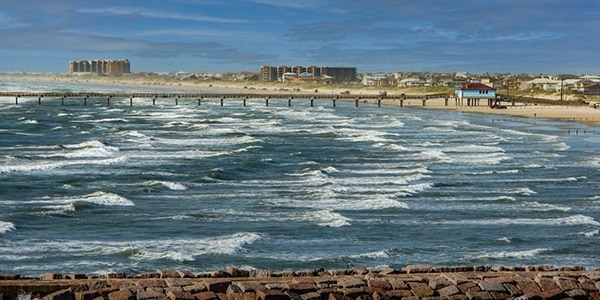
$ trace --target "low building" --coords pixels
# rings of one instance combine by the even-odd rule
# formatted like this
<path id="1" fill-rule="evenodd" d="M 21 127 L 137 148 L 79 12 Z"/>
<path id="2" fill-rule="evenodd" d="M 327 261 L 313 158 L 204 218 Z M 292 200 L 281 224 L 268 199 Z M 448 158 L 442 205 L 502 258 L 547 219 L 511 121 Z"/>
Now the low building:
<path id="1" fill-rule="evenodd" d="M 311 66 L 307 67 L 299 66 L 290 67 L 286 66 L 262 66 L 260 70 L 260 81 L 284 81 L 284 77 L 292 78 L 291 72 L 299 78 L 306 78 L 306 74 L 311 74 L 312 78 L 320 82 L 321 80 L 325 79 L 329 82 L 340 83 L 344 83 L 355 82 L 356 80 L 357 69 L 353 67 L 321 67 Z"/>
<path id="2" fill-rule="evenodd" d="M 528 88 L 532 89 L 548 91 L 552 91 L 556 92 L 560 91 L 562 82 L 559 80 L 555 78 L 547 77 L 549 78 L 543 77 L 539 78 L 536 78 L 528 82 L 527 81 L 528 87 Z"/>
<path id="3" fill-rule="evenodd" d="M 496 99 L 496 89 L 482 83 L 478 80 L 472 80 L 471 82 L 464 84 L 459 87 L 455 89 L 455 95 L 459 102 L 461 106 L 465 104 L 463 100 L 466 100 L 466 106 L 478 106 L 481 99 L 485 99 L 488 100 L 488 106 L 491 106 Z"/>

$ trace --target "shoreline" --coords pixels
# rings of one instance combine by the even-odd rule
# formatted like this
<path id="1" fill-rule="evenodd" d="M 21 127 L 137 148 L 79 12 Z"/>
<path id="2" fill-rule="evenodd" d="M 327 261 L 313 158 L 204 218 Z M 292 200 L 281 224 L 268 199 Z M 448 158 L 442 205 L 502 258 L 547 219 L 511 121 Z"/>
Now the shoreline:
<path id="1" fill-rule="evenodd" d="M 279 94 L 283 96 L 299 92 L 301 88 L 279 87 L 275 84 L 264 82 L 204 82 L 200 83 L 181 80 L 169 80 L 159 77 L 154 78 L 126 77 L 79 77 L 64 75 L 36 75 L 0 74 L 0 80 L 18 80 L 67 83 L 74 84 L 90 84 L 116 87 L 170 89 L 184 91 L 219 93 L 236 93 L 255 94 L 263 92 L 274 94 Z M 447 107 L 442 99 L 429 99 L 424 107 L 419 99 L 410 100 L 406 99 L 403 104 L 404 107 L 416 107 L 426 109 L 441 109 L 450 111 L 530 118 L 531 119 L 547 119 L 577 123 L 592 126 L 600 126 L 600 109 L 596 109 L 588 105 L 528 105 L 516 102 L 514 106 L 510 102 L 505 103 L 506 109 L 492 109 L 485 104 L 477 106 L 458 106 L 450 99 Z M 322 86 L 317 88 L 318 92 L 302 90 L 302 92 L 313 93 L 317 96 L 325 96 L 337 95 L 344 91 L 349 91 L 351 95 L 372 95 L 378 93 L 371 88 L 357 85 L 356 87 Z M 398 101 L 384 99 L 380 101 L 382 105 L 399 105 Z M 406 94 L 424 94 L 423 91 L 417 92 L 408 89 Z M 376 103 L 372 100 L 367 102 Z"/>
<path id="2" fill-rule="evenodd" d="M 588 271 L 581 267 L 569 267 L 557 268 L 549 266 L 500 267 L 472 266 L 432 267 L 425 265 L 411 265 L 398 269 L 370 270 L 362 267 L 340 270 L 315 269 L 300 271 L 244 270 L 231 267 L 222 270 L 196 275 L 187 271 L 160 269 L 154 272 L 131 276 L 121 273 L 114 273 L 101 276 L 87 276 L 83 274 L 61 274 L 47 273 L 39 278 L 21 278 L 17 275 L 0 275 L 0 300 L 24 299 L 71 300 L 119 300 L 142 299 L 197 300 L 328 300 L 445 299 L 600 299 L 600 270 Z"/>

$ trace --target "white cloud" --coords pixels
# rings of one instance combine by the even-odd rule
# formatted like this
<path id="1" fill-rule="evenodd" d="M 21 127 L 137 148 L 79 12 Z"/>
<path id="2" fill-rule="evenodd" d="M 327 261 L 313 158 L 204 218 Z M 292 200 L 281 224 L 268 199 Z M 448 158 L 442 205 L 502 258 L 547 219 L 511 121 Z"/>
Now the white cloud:
<path id="1" fill-rule="evenodd" d="M 166 12 L 162 12 L 151 10 L 138 8 L 124 7 L 104 7 L 102 8 L 82 8 L 77 11 L 81 13 L 96 14 L 100 14 L 104 15 L 108 14 L 112 15 L 137 16 L 148 18 L 169 19 L 187 21 L 207 22 L 214 23 L 243 23 L 247 22 L 246 20 L 215 17 L 198 15 L 199 14 L 189 14 Z"/>
<path id="2" fill-rule="evenodd" d="M 274 6 L 290 8 L 299 9 L 310 9 L 318 7 L 323 5 L 325 1 L 317 0 L 306 0 L 302 1 L 292 0 L 250 0 L 250 2 L 267 5 Z"/>
<path id="3" fill-rule="evenodd" d="M 0 28 L 8 29 L 11 28 L 16 28 L 28 26 L 30 25 L 21 22 L 16 18 L 12 16 L 5 13 L 0 12 Z"/>

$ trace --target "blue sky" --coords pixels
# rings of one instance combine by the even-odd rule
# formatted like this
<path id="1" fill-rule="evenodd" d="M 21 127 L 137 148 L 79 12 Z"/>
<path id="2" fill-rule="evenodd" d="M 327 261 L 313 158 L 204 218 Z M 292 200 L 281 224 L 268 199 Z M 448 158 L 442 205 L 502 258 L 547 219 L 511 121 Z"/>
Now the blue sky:
<path id="1" fill-rule="evenodd" d="M 354 66 L 361 72 L 428 71 L 441 72 L 559 74 L 600 74 L 600 0 L 307 0 L 111 0 L 95 1 L 73 0 L 0 0 L 0 73 L 13 71 L 67 73 L 69 60 L 129 58 L 133 72 L 199 72 L 258 71 L 261 65 Z"/>

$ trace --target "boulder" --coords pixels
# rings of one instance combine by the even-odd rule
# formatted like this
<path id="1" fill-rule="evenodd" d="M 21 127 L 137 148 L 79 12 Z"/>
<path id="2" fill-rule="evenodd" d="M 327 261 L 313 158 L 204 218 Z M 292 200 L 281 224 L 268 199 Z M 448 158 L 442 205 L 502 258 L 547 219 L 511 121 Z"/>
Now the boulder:
<path id="1" fill-rule="evenodd" d="M 288 300 L 291 298 L 281 290 L 260 290 L 262 291 L 257 291 L 256 296 L 257 296 L 257 300 Z"/>
<path id="2" fill-rule="evenodd" d="M 99 292 L 95 291 L 83 291 L 79 292 L 75 292 L 74 295 L 75 300 L 92 300 L 97 298 L 100 297 L 100 296 Z"/>
<path id="3" fill-rule="evenodd" d="M 460 294 L 460 290 L 455 286 L 453 285 L 449 285 L 437 290 L 438 295 L 443 298 L 444 297 L 446 297 L 457 294 Z"/>
<path id="4" fill-rule="evenodd" d="M 94 291 L 106 288 L 108 287 L 108 282 L 105 281 L 107 280 L 96 280 L 89 283 L 88 284 L 88 288 L 90 291 Z"/>
<path id="5" fill-rule="evenodd" d="M 580 289 L 580 287 L 576 280 L 572 278 L 564 277 L 554 277 L 554 281 L 559 288 L 563 291 L 567 291 Z"/>
<path id="6" fill-rule="evenodd" d="M 313 282 L 292 282 L 287 284 L 287 286 L 286 290 L 291 291 L 289 292 L 295 293 L 301 295 L 309 292 L 313 292 L 317 290 L 317 286 L 316 285 L 313 280 Z"/>
<path id="7" fill-rule="evenodd" d="M 52 293 L 44 297 L 44 300 L 75 300 L 75 296 L 74 295 L 70 290 L 71 289 L 64 289 Z"/>
<path id="8" fill-rule="evenodd" d="M 363 280 L 356 278 L 347 278 L 338 280 L 338 286 L 344 288 L 352 288 L 366 286 L 366 284 Z"/>
<path id="9" fill-rule="evenodd" d="M 132 300 L 136 298 L 134 296 L 133 298 L 133 293 L 128 289 L 124 289 L 124 290 L 115 291 L 108 294 L 108 300 Z"/>
<path id="10" fill-rule="evenodd" d="M 181 278 L 195 278 L 196 276 L 192 273 L 188 271 L 182 270 L 176 270 L 176 272 L 179 276 Z"/>
<path id="11" fill-rule="evenodd" d="M 368 280 L 367 281 L 367 286 L 370 287 L 378 289 L 387 290 L 391 290 L 392 288 L 392 284 L 391 284 L 389 279 L 387 278 L 372 278 Z"/>
<path id="12" fill-rule="evenodd" d="M 231 280 L 223 279 L 216 279 L 212 280 L 205 280 L 203 284 L 207 287 L 208 291 L 211 291 L 215 293 L 224 293 L 226 292 L 228 287 L 231 283 Z"/>
<path id="13" fill-rule="evenodd" d="M 169 287 L 173 287 L 176 286 L 181 287 L 194 284 L 193 283 L 192 280 L 188 278 L 165 278 L 164 280 Z"/>
<path id="14" fill-rule="evenodd" d="M 156 278 L 151 278 L 149 279 L 142 279 L 140 280 L 136 283 L 137 287 L 144 289 L 144 288 L 151 287 L 164 288 L 168 287 L 167 283 L 164 279 Z"/>
<path id="15" fill-rule="evenodd" d="M 200 293 L 208 291 L 207 287 L 203 284 L 194 284 L 192 285 L 184 286 L 183 289 L 185 291 L 194 294 Z"/>
<path id="16" fill-rule="evenodd" d="M 433 270 L 432 269 L 430 266 L 426 265 L 410 265 L 403 267 L 401 270 L 406 273 L 408 274 L 421 273 L 429 273 Z"/>
<path id="17" fill-rule="evenodd" d="M 479 282 L 478 285 L 482 291 L 495 292 L 507 292 L 507 291 L 503 284 L 498 282 L 492 282 L 484 280 Z"/>
<path id="18" fill-rule="evenodd" d="M 193 296 L 198 300 L 219 300 L 218 296 L 213 292 L 209 291 L 204 291 L 206 292 L 194 293 Z"/>
<path id="19" fill-rule="evenodd" d="M 233 277 L 242 278 L 251 276 L 249 271 L 236 268 L 229 266 L 228 265 L 224 271 L 230 274 L 230 277 Z"/>
<path id="20" fill-rule="evenodd" d="M 270 270 L 250 270 L 249 273 L 249 277 L 252 278 L 265 278 L 272 277 L 273 272 Z"/>
<path id="21" fill-rule="evenodd" d="M 42 275 L 40 279 L 43 280 L 54 280 L 63 279 L 63 275 L 62 274 L 50 273 L 46 273 Z"/>
<path id="22" fill-rule="evenodd" d="M 177 291 L 169 290 L 166 295 L 167 295 L 167 298 L 171 300 L 195 300 L 195 298 L 191 293 L 183 291 Z"/>
<path id="23" fill-rule="evenodd" d="M 434 295 L 434 290 L 427 284 L 419 282 L 409 282 L 408 284 L 413 295 L 420 298 L 425 297 L 429 297 Z"/>
<path id="24" fill-rule="evenodd" d="M 241 291 L 245 293 L 250 292 L 257 292 L 255 291 L 266 289 L 266 286 L 258 282 L 248 281 L 242 281 L 238 282 L 235 282 L 231 284 L 234 285 L 238 287 Z"/>
<path id="25" fill-rule="evenodd" d="M 146 289 L 141 289 L 137 291 L 137 296 L 136 300 L 147 300 L 160 299 L 164 299 L 166 296 L 161 292 L 160 292 L 154 288 L 150 288 Z"/>
<path id="26" fill-rule="evenodd" d="M 178 274 L 177 271 L 174 270 L 160 269 L 156 271 L 159 274 L 160 278 L 180 278 L 179 272 Z"/>

